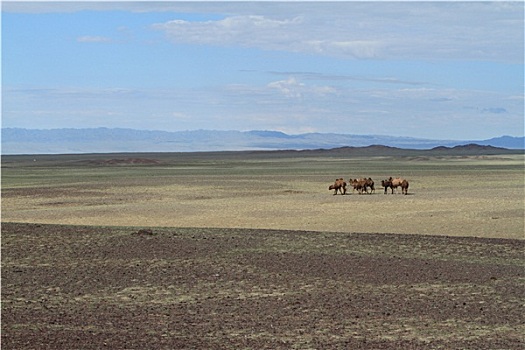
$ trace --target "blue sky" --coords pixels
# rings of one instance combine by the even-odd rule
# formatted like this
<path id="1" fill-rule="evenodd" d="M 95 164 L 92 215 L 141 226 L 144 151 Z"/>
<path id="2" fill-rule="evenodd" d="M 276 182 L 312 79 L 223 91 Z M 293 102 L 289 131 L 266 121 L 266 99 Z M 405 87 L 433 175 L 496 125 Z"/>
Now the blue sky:
<path id="1" fill-rule="evenodd" d="M 437 139 L 484 139 L 503 135 L 524 136 L 524 2 L 514 2 L 271 2 L 19 2 L 2 1 L 2 126 L 44 129 L 59 128 L 118 127 L 138 129 L 176 131 L 203 129 L 226 130 L 277 130 L 292 134 L 311 132 L 387 135 Z"/>

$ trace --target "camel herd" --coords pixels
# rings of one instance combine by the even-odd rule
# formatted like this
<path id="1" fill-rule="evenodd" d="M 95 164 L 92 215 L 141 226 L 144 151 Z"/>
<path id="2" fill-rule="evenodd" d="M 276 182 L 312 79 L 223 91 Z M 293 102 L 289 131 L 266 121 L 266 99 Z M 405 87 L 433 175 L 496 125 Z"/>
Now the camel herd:
<path id="1" fill-rule="evenodd" d="M 395 178 L 390 177 L 389 179 L 383 180 L 382 179 L 381 184 L 384 189 L 384 194 L 387 194 L 388 187 L 389 189 L 390 187 L 392 195 L 397 187 L 401 187 L 402 194 L 408 194 L 409 182 L 405 179 L 399 177 Z M 350 179 L 349 182 L 353 189 L 352 192 L 357 190 L 359 194 L 367 193 L 368 194 L 375 192 L 374 181 L 370 178 L 363 178 L 359 179 Z M 329 186 L 329 190 L 334 190 L 334 196 L 338 193 L 342 195 L 346 195 L 347 182 L 343 178 L 335 179 L 335 183 Z"/>

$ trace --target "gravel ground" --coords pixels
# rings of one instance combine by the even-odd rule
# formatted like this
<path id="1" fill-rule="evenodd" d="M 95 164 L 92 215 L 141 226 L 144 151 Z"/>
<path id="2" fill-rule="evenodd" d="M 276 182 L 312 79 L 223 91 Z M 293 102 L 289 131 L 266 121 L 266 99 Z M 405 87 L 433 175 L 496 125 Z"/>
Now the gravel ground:
<path id="1" fill-rule="evenodd" d="M 247 229 L 173 228 L 144 227 L 134 228 L 2 223 L 2 349 L 422 349 L 523 349 L 525 345 L 524 240 L 421 235 L 378 234 Z"/>

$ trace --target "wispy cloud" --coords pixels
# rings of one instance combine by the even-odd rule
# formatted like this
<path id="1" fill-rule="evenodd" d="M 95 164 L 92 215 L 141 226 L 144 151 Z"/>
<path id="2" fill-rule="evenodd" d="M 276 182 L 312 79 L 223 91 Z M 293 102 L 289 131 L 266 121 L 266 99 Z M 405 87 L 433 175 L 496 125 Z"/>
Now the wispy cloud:
<path id="1" fill-rule="evenodd" d="M 310 11 L 301 11 L 301 7 L 288 3 L 283 6 L 267 6 L 266 11 L 257 15 L 236 15 L 217 20 L 199 21 L 174 20 L 153 25 L 155 29 L 164 31 L 172 43 L 186 43 L 231 46 L 254 47 L 265 50 L 278 50 L 357 59 L 428 59 L 432 60 L 449 59 L 475 59 L 523 62 L 523 45 L 516 47 L 516 42 L 523 42 L 523 3 L 512 3 L 502 6 L 498 4 L 474 3 L 384 2 L 351 2 L 337 3 L 325 4 L 305 4 Z"/>
<path id="2" fill-rule="evenodd" d="M 293 98 L 302 98 L 302 90 L 304 90 L 304 84 L 297 81 L 295 78 L 291 77 L 290 79 L 272 82 L 268 84 L 268 88 L 276 89 L 286 96 Z"/>
<path id="3" fill-rule="evenodd" d="M 277 50 L 339 56 L 349 56 L 357 58 L 372 58 L 380 56 L 382 44 L 381 40 L 368 40 L 358 37 L 354 39 L 348 38 L 338 38 L 336 33 L 334 39 L 324 33 L 314 34 L 319 27 L 307 17 L 300 16 L 283 19 L 278 19 L 257 15 L 248 15 L 244 16 L 232 16 L 220 20 L 197 22 L 182 20 L 175 20 L 151 26 L 155 29 L 164 31 L 170 40 L 175 43 L 208 44 L 206 45 L 252 47 L 267 50 Z"/>
<path id="4" fill-rule="evenodd" d="M 306 84 L 300 81 L 296 77 L 292 76 L 287 79 L 271 82 L 267 84 L 267 88 L 278 91 L 285 96 L 289 98 L 297 99 L 301 99 L 309 97 L 316 97 L 318 98 L 324 96 L 338 93 L 338 91 L 335 87 L 329 86 L 322 86 L 316 85 Z"/>
<path id="5" fill-rule="evenodd" d="M 482 91 L 413 87 L 356 89 L 351 87 L 336 88 L 290 77 L 261 85 L 232 85 L 193 89 L 88 89 L 68 88 L 38 89 L 4 88 L 3 125 L 30 127 L 36 125 L 47 128 L 58 127 L 126 127 L 168 130 L 208 129 L 229 130 L 273 129 L 296 133 L 306 130 L 312 131 L 372 134 L 411 135 L 411 128 L 425 126 L 426 132 L 419 130 L 417 136 L 434 137 L 436 128 L 442 131 L 440 137 L 465 137 L 465 131 L 458 129 L 468 123 L 471 134 L 508 134 L 508 124 L 518 128 L 523 125 L 523 100 L 511 100 L 500 94 Z M 504 115 L 506 122 L 497 128 L 493 124 L 495 115 Z"/>
<path id="6" fill-rule="evenodd" d="M 171 42 L 183 43 L 253 47 L 265 50 L 278 50 L 357 59 L 425 59 L 429 60 L 470 59 L 522 63 L 524 50 L 523 43 L 524 2 L 520 1 L 470 2 L 439 1 L 375 2 L 348 1 L 342 2 L 222 2 L 141 2 L 133 1 L 111 2 L 27 2 L 7 1 L 2 4 L 2 11 L 34 13 L 120 10 L 138 13 L 151 12 L 173 13 L 174 19 L 163 23 L 153 24 L 153 28 L 164 31 Z M 193 21 L 177 19 L 177 13 L 203 13 L 212 14 L 222 18 L 215 20 Z"/>
<path id="7" fill-rule="evenodd" d="M 301 77 L 301 79 L 309 80 L 330 81 L 357 81 L 366 82 L 383 83 L 390 84 L 413 85 L 420 85 L 427 84 L 426 82 L 405 80 L 390 76 L 386 77 L 376 76 L 377 77 L 369 76 L 364 76 L 348 75 L 340 74 L 336 75 L 332 74 L 328 74 L 317 72 L 308 72 L 292 71 L 286 72 L 270 71 L 269 74 L 281 76 L 288 76 Z"/>
<path id="8" fill-rule="evenodd" d="M 281 20 L 269 18 L 257 15 L 250 15 L 246 16 L 234 16 L 219 20 L 211 21 L 195 22 L 183 20 L 175 20 L 164 23 L 154 24 L 152 28 L 166 32 L 169 39 L 175 43 L 183 43 L 202 44 L 222 46 L 230 46 L 255 47 L 273 49 L 282 49 L 282 46 L 298 40 L 296 29 L 302 20 L 298 17 L 289 19 Z M 277 33 L 288 33 L 283 37 L 274 35 Z"/>
<path id="9" fill-rule="evenodd" d="M 108 43 L 112 41 L 112 39 L 108 37 L 100 36 L 91 36 L 87 35 L 85 36 L 77 37 L 76 41 L 82 43 Z"/>

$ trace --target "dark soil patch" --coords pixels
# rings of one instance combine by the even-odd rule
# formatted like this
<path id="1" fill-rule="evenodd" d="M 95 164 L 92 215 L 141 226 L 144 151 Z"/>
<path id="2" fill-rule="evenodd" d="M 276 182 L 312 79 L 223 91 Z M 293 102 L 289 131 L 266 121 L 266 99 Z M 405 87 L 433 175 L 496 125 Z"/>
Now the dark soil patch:
<path id="1" fill-rule="evenodd" d="M 524 257 L 525 241 L 408 235 L 358 234 L 234 229 L 114 228 L 3 223 L 2 228 L 2 349 L 401 349 L 524 349 Z"/>
<path id="2" fill-rule="evenodd" d="M 115 158 L 111 159 L 95 159 L 82 161 L 87 164 L 94 165 L 156 165 L 162 163 L 159 161 L 154 159 L 144 158 Z"/>

